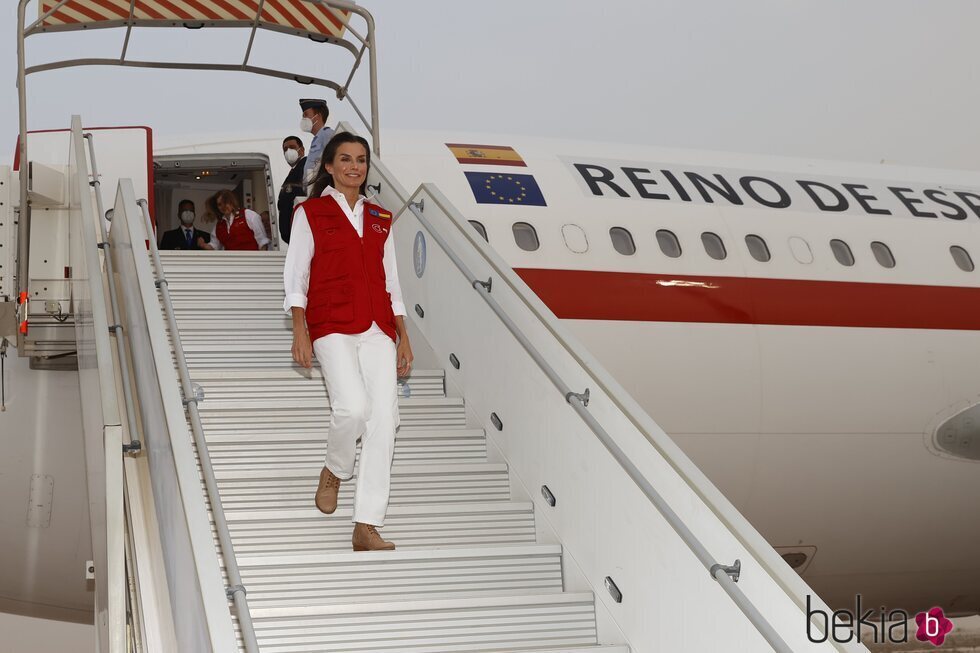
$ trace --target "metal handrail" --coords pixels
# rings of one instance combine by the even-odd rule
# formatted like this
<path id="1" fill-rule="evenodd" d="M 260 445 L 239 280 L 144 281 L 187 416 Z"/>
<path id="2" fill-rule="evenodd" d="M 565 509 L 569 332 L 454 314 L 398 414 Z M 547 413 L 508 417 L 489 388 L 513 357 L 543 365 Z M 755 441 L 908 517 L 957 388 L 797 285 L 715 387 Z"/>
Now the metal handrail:
<path id="1" fill-rule="evenodd" d="M 110 301 L 112 325 L 108 328 L 115 337 L 117 354 L 119 358 L 122 385 L 126 410 L 126 416 L 131 442 L 123 448 L 128 454 L 140 451 L 142 446 L 138 438 L 135 404 L 133 400 L 129 366 L 126 362 L 126 351 L 123 339 L 124 329 L 119 308 L 112 256 L 106 253 L 104 260 L 109 281 L 108 285 Z M 91 133 L 84 133 L 83 138 L 88 141 L 89 148 L 90 169 L 92 180 L 89 184 L 94 190 L 98 212 L 97 222 L 100 228 L 101 246 L 106 249 L 110 246 L 105 221 L 105 214 L 94 146 L 94 140 Z M 85 201 L 84 197 L 79 201 Z"/>
<path id="2" fill-rule="evenodd" d="M 427 230 L 500 320 L 592 431 L 688 547 L 763 637 L 777 653 L 793 653 L 791 649 L 775 629 L 736 584 L 740 565 L 738 559 L 733 566 L 722 565 L 715 560 L 696 536 L 673 510 L 587 408 L 587 399 L 573 391 L 524 334 L 491 295 L 491 290 L 482 279 L 477 278 L 423 214 L 424 207 L 414 200 L 424 193 L 448 216 L 453 209 L 448 201 L 436 187 L 430 184 L 422 184 L 397 213 L 396 217 L 408 209 Z"/>
<path id="3" fill-rule="evenodd" d="M 69 197 L 77 198 L 77 211 L 69 210 L 72 219 L 77 219 L 81 236 L 77 245 L 81 248 L 82 260 L 69 262 L 85 272 L 78 279 L 86 278 L 90 287 L 91 319 L 90 327 L 99 371 L 98 399 L 101 404 L 101 434 L 87 433 L 86 448 L 98 449 L 101 465 L 95 491 L 101 494 L 104 511 L 92 516 L 94 556 L 97 576 L 96 589 L 98 596 L 105 592 L 106 621 L 100 627 L 109 629 L 99 635 L 106 637 L 108 649 L 114 653 L 121 650 L 123 638 L 124 610 L 121 593 L 125 579 L 124 550 L 120 539 L 125 529 L 123 441 L 123 430 L 116 387 L 115 367 L 126 369 L 127 361 L 121 339 L 117 338 L 117 361 L 113 362 L 110 342 L 112 327 L 108 322 L 115 319 L 106 305 L 101 264 L 109 255 L 99 256 L 99 238 L 93 222 L 88 170 L 80 118 L 74 115 L 71 120 L 70 145 L 72 174 L 68 177 Z M 135 415 L 135 405 L 130 394 L 126 403 L 127 418 Z M 104 519 L 105 535 L 94 535 Z M 76 320 L 76 339 L 83 321 Z M 82 402 L 86 401 L 85 390 L 81 391 Z M 80 375 L 85 367 L 80 358 Z"/>
<path id="4" fill-rule="evenodd" d="M 143 628 L 137 586 L 137 572 L 135 560 L 135 548 L 132 535 L 129 526 L 130 522 L 127 515 L 125 530 L 125 559 L 127 588 L 126 595 L 126 609 L 129 647 L 129 653 L 142 653 Z"/>
<path id="5" fill-rule="evenodd" d="M 161 260 L 149 212 L 148 202 L 141 198 L 138 203 L 142 211 L 150 254 L 156 271 L 155 285 L 160 289 L 163 299 L 163 306 L 171 336 L 184 403 L 189 414 L 192 434 L 197 450 L 202 472 L 229 583 L 226 593 L 232 599 L 247 653 L 258 653 L 259 649 L 246 597 L 246 590 L 243 583 L 220 496 L 200 417 L 198 402 L 190 377 L 185 354 Z"/>
<path id="6" fill-rule="evenodd" d="M 29 269 L 31 218 L 31 211 L 28 199 L 27 126 L 26 73 L 25 68 L 26 54 L 22 27 L 26 17 L 27 0 L 21 0 L 18 6 L 18 36 L 17 47 L 18 69 L 17 78 L 19 117 L 18 168 L 20 177 L 17 233 L 18 243 L 18 260 L 15 269 L 15 291 L 18 297 L 18 310 L 23 310 L 25 320 L 27 312 L 27 303 L 19 301 L 21 294 L 29 291 Z M 24 351 L 25 334 L 18 327 L 17 334 L 17 348 L 20 353 Z M 23 318 L 18 314 L 18 323 Z"/>

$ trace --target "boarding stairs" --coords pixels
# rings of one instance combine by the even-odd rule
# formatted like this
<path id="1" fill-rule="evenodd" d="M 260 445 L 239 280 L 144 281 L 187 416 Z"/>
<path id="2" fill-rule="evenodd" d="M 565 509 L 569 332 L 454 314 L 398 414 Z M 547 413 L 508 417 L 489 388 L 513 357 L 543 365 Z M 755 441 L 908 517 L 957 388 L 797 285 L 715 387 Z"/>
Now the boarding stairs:
<path id="1" fill-rule="evenodd" d="M 201 417 L 261 651 L 413 651 L 424 652 L 531 651 L 626 653 L 627 646 L 598 646 L 592 593 L 563 592 L 561 546 L 537 542 L 533 504 L 511 499 L 507 464 L 488 462 L 485 431 L 468 427 L 464 397 L 448 396 L 443 370 L 415 370 L 403 385 L 399 404 L 401 426 L 396 439 L 389 513 L 382 535 L 398 544 L 395 552 L 352 553 L 350 542 L 353 481 L 342 484 L 338 512 L 327 517 L 316 510 L 312 498 L 323 462 L 330 408 L 320 369 L 302 370 L 291 361 L 291 321 L 282 309 L 281 275 L 284 253 L 161 253 L 191 378 L 202 388 Z"/>

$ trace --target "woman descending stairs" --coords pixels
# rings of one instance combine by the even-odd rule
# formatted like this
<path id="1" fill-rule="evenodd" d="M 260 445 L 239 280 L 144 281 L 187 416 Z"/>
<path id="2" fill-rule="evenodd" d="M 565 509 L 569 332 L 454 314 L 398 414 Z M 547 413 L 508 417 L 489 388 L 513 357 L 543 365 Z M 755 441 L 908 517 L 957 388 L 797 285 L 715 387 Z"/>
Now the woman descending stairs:
<path id="1" fill-rule="evenodd" d="M 564 592 L 561 546 L 537 543 L 532 503 L 512 500 L 507 465 L 488 461 L 485 433 L 467 426 L 464 399 L 447 396 L 442 370 L 413 370 L 399 397 L 401 424 L 395 443 L 390 506 L 382 536 L 397 542 L 397 551 L 355 553 L 351 549 L 352 480 L 341 484 L 337 511 L 330 516 L 320 513 L 312 502 L 323 460 L 330 410 L 321 373 L 296 367 L 290 357 L 291 325 L 282 308 L 281 273 L 284 255 L 275 253 L 164 253 L 162 259 L 192 380 L 202 389 L 201 418 L 259 644 L 262 652 L 569 653 L 629 653 L 626 646 L 599 646 L 593 594 Z"/>

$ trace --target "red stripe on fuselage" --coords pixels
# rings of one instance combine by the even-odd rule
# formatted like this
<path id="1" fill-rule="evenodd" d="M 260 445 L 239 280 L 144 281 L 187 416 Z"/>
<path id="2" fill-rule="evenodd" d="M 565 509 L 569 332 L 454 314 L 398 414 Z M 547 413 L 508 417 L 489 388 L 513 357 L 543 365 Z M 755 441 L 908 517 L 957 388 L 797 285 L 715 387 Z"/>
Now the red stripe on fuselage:
<path id="1" fill-rule="evenodd" d="M 710 277 L 547 269 L 514 269 L 559 318 L 570 319 L 664 322 L 682 322 L 839 327 L 980 330 L 980 288 L 735 277 Z"/>

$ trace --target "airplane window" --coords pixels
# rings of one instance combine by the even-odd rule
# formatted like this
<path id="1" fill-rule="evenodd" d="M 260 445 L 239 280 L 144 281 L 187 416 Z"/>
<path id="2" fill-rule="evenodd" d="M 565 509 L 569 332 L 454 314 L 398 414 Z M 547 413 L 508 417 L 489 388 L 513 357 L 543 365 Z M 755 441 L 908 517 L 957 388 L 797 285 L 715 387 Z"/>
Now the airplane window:
<path id="1" fill-rule="evenodd" d="M 665 255 L 672 258 L 676 258 L 681 256 L 682 252 L 680 244 L 675 234 L 668 230 L 657 230 L 656 237 L 661 250 Z"/>
<path id="2" fill-rule="evenodd" d="M 852 251 L 847 243 L 838 239 L 832 239 L 830 242 L 831 249 L 837 261 L 844 266 L 854 266 L 855 260 Z"/>
<path id="3" fill-rule="evenodd" d="M 727 256 L 727 252 L 721 238 L 716 234 L 709 232 L 705 232 L 701 234 L 701 239 L 706 252 L 710 257 L 716 260 L 724 260 Z"/>
<path id="4" fill-rule="evenodd" d="M 788 242 L 793 256 L 800 264 L 810 264 L 814 261 L 812 251 L 807 241 L 802 238 L 794 236 L 790 238 Z"/>
<path id="5" fill-rule="evenodd" d="M 753 258 L 760 262 L 767 262 L 771 259 L 771 255 L 764 239 L 758 235 L 750 234 L 745 236 L 745 241 L 748 249 Z"/>
<path id="6" fill-rule="evenodd" d="M 624 255 L 633 255 L 636 251 L 635 243 L 630 233 L 627 229 L 619 227 L 614 227 L 610 229 L 610 235 L 613 245 L 617 252 Z"/>
<path id="7" fill-rule="evenodd" d="M 975 267 L 971 257 L 966 249 L 956 245 L 950 247 L 951 254 L 957 266 L 962 270 L 966 272 L 970 272 L 974 271 Z"/>
<path id="8" fill-rule="evenodd" d="M 529 251 L 536 251 L 540 246 L 536 231 L 533 226 L 525 222 L 518 222 L 513 224 L 512 229 L 516 243 L 522 250 Z"/>
<path id="9" fill-rule="evenodd" d="M 584 253 L 588 251 L 589 247 L 587 236 L 582 228 L 574 224 L 566 224 L 562 226 L 562 234 L 567 248 L 574 253 Z"/>
<path id="10" fill-rule="evenodd" d="M 488 238 L 486 230 L 483 224 L 475 220 L 469 220 L 469 222 L 476 230 L 480 234 L 484 240 L 488 242 Z"/>
<path id="11" fill-rule="evenodd" d="M 871 243 L 871 249 L 876 259 L 881 266 L 887 268 L 894 268 L 896 264 L 894 257 L 889 247 L 885 244 L 881 242 L 876 241 Z"/>

